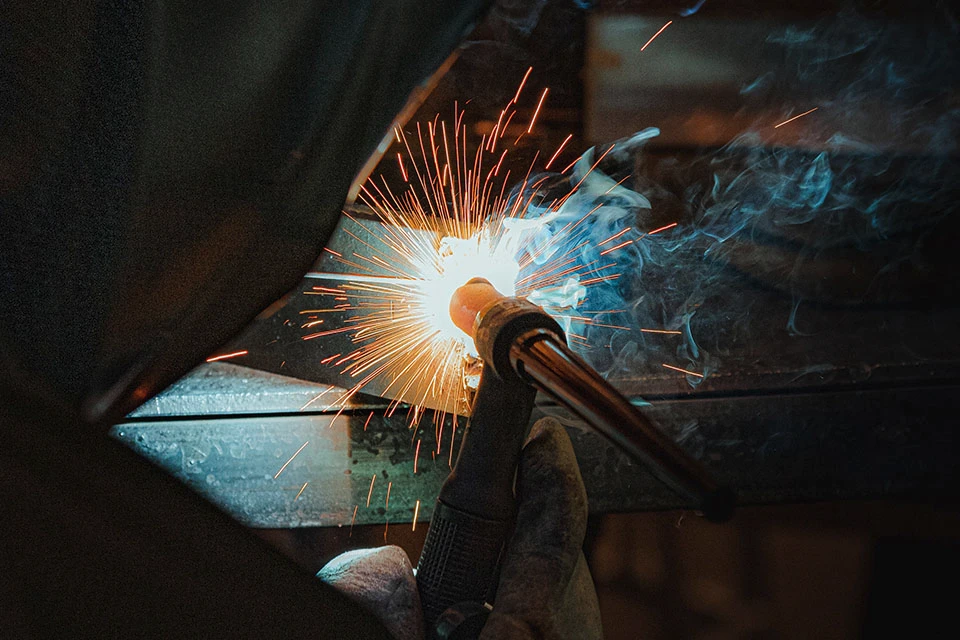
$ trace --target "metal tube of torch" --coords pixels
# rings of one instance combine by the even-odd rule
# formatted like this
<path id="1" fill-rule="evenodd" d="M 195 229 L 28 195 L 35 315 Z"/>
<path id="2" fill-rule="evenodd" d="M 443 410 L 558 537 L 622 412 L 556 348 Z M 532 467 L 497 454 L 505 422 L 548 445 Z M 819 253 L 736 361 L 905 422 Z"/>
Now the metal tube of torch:
<path id="1" fill-rule="evenodd" d="M 716 521 L 724 520 L 730 516 L 735 502 L 733 492 L 717 483 L 703 466 L 668 437 L 611 385 L 567 347 L 562 337 L 547 331 L 537 330 L 510 337 L 507 342 L 485 333 L 485 326 L 497 325 L 483 320 L 510 299 L 503 296 L 484 280 L 476 279 L 456 291 L 450 305 L 451 317 L 455 324 L 477 340 L 479 349 L 485 343 L 492 352 L 486 355 L 495 368 L 509 366 L 523 379 L 576 414 L 632 457 L 646 466 L 657 477 L 678 492 L 693 499 L 707 518 Z"/>

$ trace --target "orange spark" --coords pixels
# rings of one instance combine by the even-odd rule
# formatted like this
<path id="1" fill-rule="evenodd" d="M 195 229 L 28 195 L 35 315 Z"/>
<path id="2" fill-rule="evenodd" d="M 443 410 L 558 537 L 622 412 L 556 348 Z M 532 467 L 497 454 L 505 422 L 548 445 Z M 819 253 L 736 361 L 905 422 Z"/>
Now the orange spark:
<path id="1" fill-rule="evenodd" d="M 502 154 L 497 164 L 494 168 L 492 172 L 492 176 L 499 176 L 499 171 L 503 161 L 507 154 L 507 150 L 505 149 Z"/>
<path id="2" fill-rule="evenodd" d="M 628 227 L 598 243 L 598 247 L 608 243 L 620 237 L 631 230 L 631 227 Z"/>
<path id="3" fill-rule="evenodd" d="M 333 387 L 329 387 L 323 391 L 315 396 L 300 408 L 300 411 L 304 411 L 308 407 L 328 393 L 335 388 Z"/>
<path id="4" fill-rule="evenodd" d="M 448 465 L 451 470 L 453 469 L 452 461 L 453 457 L 455 436 L 456 432 L 456 428 L 455 427 L 450 430 L 451 433 L 450 438 Z"/>
<path id="5" fill-rule="evenodd" d="M 415 531 L 420 507 L 420 500 L 416 500 L 415 509 L 412 525 L 412 531 Z"/>
<path id="6" fill-rule="evenodd" d="M 600 252 L 599 256 L 603 256 L 626 246 L 633 243 L 633 240 L 627 240 Z"/>
<path id="7" fill-rule="evenodd" d="M 705 378 L 702 374 L 691 371 L 677 367 L 664 363 L 661 365 L 666 368 L 680 372 L 700 378 Z"/>
<path id="8" fill-rule="evenodd" d="M 509 115 L 500 132 L 498 138 L 499 139 L 503 137 L 507 131 L 510 124 L 516 112 L 511 112 Z"/>
<path id="9" fill-rule="evenodd" d="M 415 475 L 417 473 L 419 453 L 420 453 L 420 448 L 422 440 L 418 440 L 417 442 L 415 454 L 413 471 Z"/>
<path id="10" fill-rule="evenodd" d="M 309 443 L 309 441 L 306 441 L 280 469 L 273 478 L 277 479 L 279 476 L 285 469 Z"/>
<path id="11" fill-rule="evenodd" d="M 348 537 L 352 537 L 352 534 L 353 528 L 358 510 L 359 505 L 355 505 L 355 507 L 351 521 L 350 528 L 350 532 Z"/>
<path id="12" fill-rule="evenodd" d="M 679 335 L 683 333 L 678 330 L 671 330 L 653 329 L 641 328 L 640 331 L 645 333 L 666 334 L 675 335 Z"/>
<path id="13" fill-rule="evenodd" d="M 515 95 L 511 102 L 515 104 L 518 100 L 521 93 L 528 78 L 532 71 L 533 67 L 531 65 L 528 69 L 522 79 Z"/>
<path id="14" fill-rule="evenodd" d="M 663 31 L 672 24 L 673 20 L 670 20 L 662 27 L 641 47 L 640 51 L 643 52 Z"/>
<path id="15" fill-rule="evenodd" d="M 579 161 L 580 157 L 577 157 L 567 166 L 559 173 L 563 174 L 570 170 Z"/>
<path id="16" fill-rule="evenodd" d="M 669 229 L 677 226 L 678 225 L 677 221 L 672 223 L 656 229 L 652 231 L 647 232 L 646 235 L 653 235 Z"/>
<path id="17" fill-rule="evenodd" d="M 385 505 L 385 509 L 389 509 L 389 501 L 392 485 L 392 481 L 388 482 L 388 487 L 386 495 Z"/>
<path id="18" fill-rule="evenodd" d="M 820 107 L 814 107 L 814 108 L 792 117 L 774 126 L 775 129 L 787 124 L 797 119 L 807 115 L 817 110 Z"/>
<path id="19" fill-rule="evenodd" d="M 213 362 L 241 356 L 248 354 L 248 350 L 243 350 L 235 352 L 216 356 L 212 357 L 206 359 L 206 362 Z"/>
<path id="20" fill-rule="evenodd" d="M 535 111 L 527 129 L 525 133 L 531 133 L 539 113 L 550 88 L 545 88 L 541 96 Z"/>
<path id="21" fill-rule="evenodd" d="M 544 168 L 547 171 L 556 159 L 568 143 L 572 138 L 572 134 L 568 134 L 567 136 L 557 149 L 553 155 L 546 164 Z"/>
<path id="22" fill-rule="evenodd" d="M 374 411 L 371 411 L 366 420 L 364 424 L 363 431 L 366 431 L 369 424 L 373 416 Z"/>
<path id="23" fill-rule="evenodd" d="M 302 337 L 302 340 L 306 341 L 326 336 L 354 331 L 354 327 L 344 327 L 315 333 Z M 342 311 L 345 308 L 341 307 L 336 310 Z"/>
<path id="24" fill-rule="evenodd" d="M 369 507 L 373 488 L 376 477 L 376 474 L 374 474 L 371 480 L 370 486 L 368 491 L 368 495 L 366 503 L 366 506 Z"/>
<path id="25" fill-rule="evenodd" d="M 596 322 L 588 319 L 583 323 L 595 327 L 608 328 L 628 331 L 631 329 L 625 326 L 601 323 Z"/>
<path id="26" fill-rule="evenodd" d="M 598 276 L 598 277 L 582 281 L 579 283 L 583 286 L 587 286 L 598 283 L 603 282 L 607 282 L 615 280 L 620 278 L 620 273 L 603 276 Z"/>
<path id="27" fill-rule="evenodd" d="M 295 501 L 299 498 L 307 486 L 309 482 L 310 481 L 306 481 L 303 485 L 295 497 L 294 500 Z"/>

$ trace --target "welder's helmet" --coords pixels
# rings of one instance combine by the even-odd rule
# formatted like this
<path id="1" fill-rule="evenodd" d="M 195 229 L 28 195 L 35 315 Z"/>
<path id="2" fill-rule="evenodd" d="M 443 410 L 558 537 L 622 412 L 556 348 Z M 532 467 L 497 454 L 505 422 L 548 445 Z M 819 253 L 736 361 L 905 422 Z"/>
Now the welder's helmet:
<path id="1" fill-rule="evenodd" d="M 293 286 L 316 258 L 337 222 L 348 188 L 415 87 L 442 64 L 486 2 L 399 0 L 392 2 L 251 3 L 99 3 L 65 12 L 43 3 L 25 3 L 7 23 L 0 45 L 3 132 L 0 138 L 0 392 L 29 388 L 98 423 L 120 417 L 187 371 Z"/>

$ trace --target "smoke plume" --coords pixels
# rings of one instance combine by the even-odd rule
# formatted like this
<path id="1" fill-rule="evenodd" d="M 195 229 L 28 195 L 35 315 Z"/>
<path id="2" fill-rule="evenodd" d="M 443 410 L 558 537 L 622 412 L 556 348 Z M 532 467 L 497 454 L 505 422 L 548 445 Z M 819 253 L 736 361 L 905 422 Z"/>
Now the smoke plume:
<path id="1" fill-rule="evenodd" d="M 657 128 L 586 151 L 569 176 L 551 175 L 526 217 L 546 216 L 530 252 L 548 247 L 551 255 L 575 250 L 579 262 L 623 274 L 583 289 L 574 278 L 560 294 L 592 323 L 567 320 L 573 343 L 589 363 L 629 393 L 667 393 L 710 381 L 722 388 L 725 375 L 749 369 L 773 371 L 788 376 L 827 375 L 842 353 L 831 353 L 824 326 L 804 327 L 804 309 L 828 310 L 826 316 L 848 318 L 860 311 L 950 304 L 956 289 L 953 273 L 960 178 L 957 160 L 960 107 L 957 22 L 943 9 L 936 15 L 895 22 L 849 11 L 814 24 L 784 27 L 770 33 L 765 43 L 783 63 L 742 87 L 744 109 L 768 114 L 792 94 L 822 96 L 817 102 L 783 113 L 783 121 L 816 106 L 803 125 L 803 136 L 787 145 L 770 142 L 774 120 L 759 121 L 721 148 L 681 150 L 656 149 Z M 580 185 L 559 211 L 546 213 L 547 204 Z M 672 365 L 694 373 L 685 375 L 663 365 Z M 649 234 L 675 222 L 677 226 Z"/>

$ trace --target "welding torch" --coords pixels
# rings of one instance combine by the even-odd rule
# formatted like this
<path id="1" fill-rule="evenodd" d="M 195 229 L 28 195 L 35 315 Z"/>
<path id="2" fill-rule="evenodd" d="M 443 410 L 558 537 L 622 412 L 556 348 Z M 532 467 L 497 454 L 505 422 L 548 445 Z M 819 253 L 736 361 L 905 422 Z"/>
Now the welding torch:
<path id="1" fill-rule="evenodd" d="M 449 306 L 452 322 L 473 337 L 483 364 L 470 421 L 465 432 L 455 467 L 441 489 L 418 566 L 417 579 L 427 630 L 440 638 L 475 637 L 486 618 L 484 603 L 493 602 L 499 557 L 511 531 L 516 508 L 513 486 L 515 473 L 538 389 L 570 410 L 693 504 L 708 520 L 723 521 L 731 515 L 736 500 L 732 491 L 716 482 L 703 466 L 664 434 L 630 402 L 569 348 L 560 325 L 539 307 L 523 299 L 503 296 L 487 281 L 477 277 L 455 291 Z"/>

